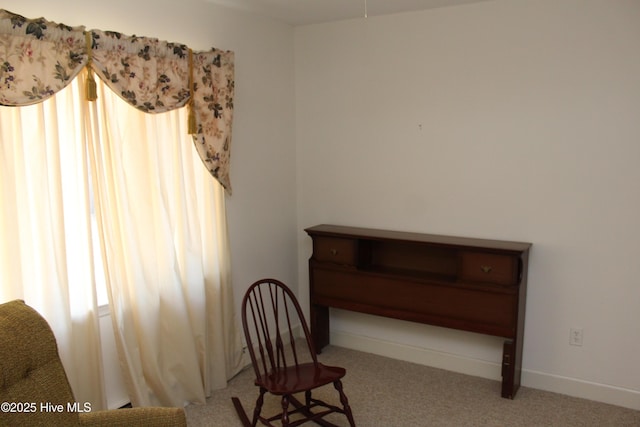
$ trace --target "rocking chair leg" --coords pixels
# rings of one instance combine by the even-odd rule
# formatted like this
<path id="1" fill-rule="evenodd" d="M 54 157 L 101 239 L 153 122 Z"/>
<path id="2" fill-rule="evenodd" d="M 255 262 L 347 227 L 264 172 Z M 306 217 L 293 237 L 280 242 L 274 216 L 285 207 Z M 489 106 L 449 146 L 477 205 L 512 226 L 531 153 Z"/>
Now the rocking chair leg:
<path id="1" fill-rule="evenodd" d="M 237 397 L 232 397 L 232 401 L 236 410 L 237 413 L 244 427 L 250 427 L 252 426 L 244 409 L 240 401 Z"/>
<path id="2" fill-rule="evenodd" d="M 256 426 L 260 415 L 264 400 L 264 396 L 266 392 L 266 389 L 262 388 L 260 388 L 260 393 L 258 398 L 256 402 L 256 405 L 254 411 L 252 424 L 250 424 L 254 427 Z"/>
<path id="3" fill-rule="evenodd" d="M 289 425 L 289 419 L 288 412 L 289 400 L 287 395 L 283 395 L 281 405 L 282 403 L 282 411 L 283 409 L 282 416 L 282 426 L 284 427 L 288 427 Z"/>
<path id="4" fill-rule="evenodd" d="M 334 386 L 339 393 L 341 402 L 348 420 L 351 427 L 355 427 L 355 423 L 349 403 L 346 395 L 343 391 L 342 381 L 338 380 L 334 382 Z"/>

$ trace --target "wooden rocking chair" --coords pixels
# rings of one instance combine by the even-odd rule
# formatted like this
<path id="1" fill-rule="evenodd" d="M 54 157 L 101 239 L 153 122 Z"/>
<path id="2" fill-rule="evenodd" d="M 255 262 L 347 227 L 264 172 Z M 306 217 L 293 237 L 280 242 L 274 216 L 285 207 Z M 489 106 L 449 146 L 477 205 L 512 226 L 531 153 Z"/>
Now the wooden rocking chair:
<path id="1" fill-rule="evenodd" d="M 255 427 L 258 421 L 268 426 L 274 426 L 273 421 L 281 420 L 282 426 L 293 427 L 311 421 L 323 426 L 338 426 L 322 418 L 331 413 L 340 413 L 346 416 L 351 427 L 356 427 L 346 395 L 343 391 L 341 379 L 346 373 L 345 368 L 326 366 L 318 362 L 306 321 L 295 296 L 286 285 L 276 279 L 264 279 L 256 282 L 247 290 L 242 303 L 242 320 L 244 332 L 256 377 L 255 385 L 259 387 L 259 394 L 253 414 L 253 419 L 250 421 L 238 397 L 231 398 L 244 427 Z M 332 383 L 338 392 L 342 407 L 335 406 L 311 397 L 312 390 Z M 282 412 L 268 418 L 261 415 L 265 392 L 281 397 Z M 296 340 L 294 336 L 294 328 L 300 326 L 307 341 Z M 304 392 L 304 404 L 293 395 Z"/>

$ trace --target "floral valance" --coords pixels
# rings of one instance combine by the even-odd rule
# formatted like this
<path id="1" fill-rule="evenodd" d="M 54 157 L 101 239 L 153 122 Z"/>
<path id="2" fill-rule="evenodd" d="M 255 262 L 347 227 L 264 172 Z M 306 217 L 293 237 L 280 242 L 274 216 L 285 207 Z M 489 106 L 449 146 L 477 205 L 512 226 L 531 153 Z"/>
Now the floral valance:
<path id="1" fill-rule="evenodd" d="M 233 112 L 234 80 L 234 52 L 215 49 L 202 52 L 192 52 L 187 46 L 145 37 L 127 36 L 120 33 L 96 30 L 86 31 L 84 27 L 71 27 L 40 19 L 29 19 L 0 9 L 0 104 L 11 106 L 29 105 L 43 101 L 65 87 L 87 66 L 123 99 L 135 107 L 147 113 L 159 113 L 182 107 L 189 103 L 195 120 L 193 132 L 194 144 L 207 169 L 230 193 L 229 166 Z"/>

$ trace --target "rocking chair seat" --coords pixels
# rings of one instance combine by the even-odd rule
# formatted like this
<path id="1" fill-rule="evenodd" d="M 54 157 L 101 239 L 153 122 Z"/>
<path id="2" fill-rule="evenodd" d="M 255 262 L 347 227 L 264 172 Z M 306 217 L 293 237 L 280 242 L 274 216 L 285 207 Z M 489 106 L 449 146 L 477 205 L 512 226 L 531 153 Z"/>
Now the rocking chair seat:
<path id="1" fill-rule="evenodd" d="M 257 386 L 264 387 L 269 392 L 275 395 L 281 395 L 301 392 L 323 386 L 331 383 L 344 377 L 346 373 L 345 368 L 328 366 L 322 364 L 318 362 L 317 365 L 310 363 L 300 364 L 297 366 L 291 366 L 272 372 L 257 379 L 255 383 Z"/>

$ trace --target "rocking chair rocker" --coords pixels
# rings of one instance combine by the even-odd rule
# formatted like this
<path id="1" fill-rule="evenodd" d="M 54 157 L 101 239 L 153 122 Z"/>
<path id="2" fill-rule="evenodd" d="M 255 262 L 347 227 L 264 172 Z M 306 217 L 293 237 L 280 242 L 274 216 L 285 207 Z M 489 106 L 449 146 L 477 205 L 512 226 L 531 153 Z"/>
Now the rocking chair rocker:
<path id="1" fill-rule="evenodd" d="M 273 421 L 280 420 L 283 427 L 294 427 L 309 421 L 326 427 L 338 426 L 322 418 L 333 413 L 339 413 L 346 416 L 351 427 L 356 427 L 346 395 L 343 391 L 341 379 L 346 373 L 345 368 L 326 366 L 318 361 L 309 330 L 296 297 L 286 285 L 276 279 L 264 279 L 256 282 L 247 290 L 242 303 L 242 322 L 249 353 L 256 376 L 255 385 L 259 387 L 259 394 L 253 414 L 253 419 L 250 421 L 238 397 L 231 398 L 244 427 L 255 427 L 258 421 L 268 426 L 274 426 Z M 311 397 L 312 390 L 332 383 L 338 392 L 342 408 Z M 281 397 L 282 412 L 268 418 L 261 415 L 264 398 L 266 392 Z M 299 325 L 302 329 L 306 342 L 294 338 L 294 329 Z M 304 404 L 293 395 L 304 392 Z"/>

